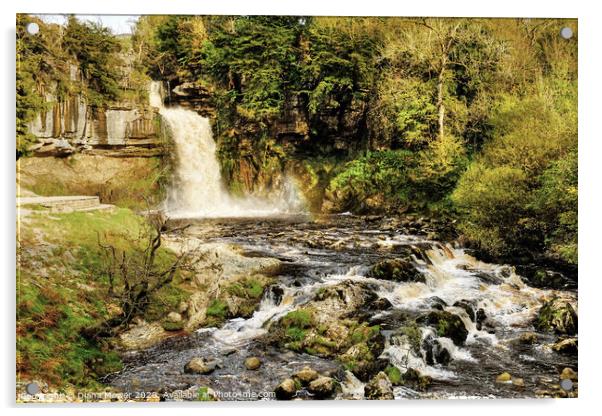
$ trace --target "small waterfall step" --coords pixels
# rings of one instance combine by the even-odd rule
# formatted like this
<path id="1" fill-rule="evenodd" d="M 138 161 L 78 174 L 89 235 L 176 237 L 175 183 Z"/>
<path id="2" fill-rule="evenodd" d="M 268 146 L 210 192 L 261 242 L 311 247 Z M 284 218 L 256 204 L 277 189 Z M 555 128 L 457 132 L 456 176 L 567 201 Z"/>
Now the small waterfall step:
<path id="1" fill-rule="evenodd" d="M 62 212 L 83 211 L 83 212 L 99 210 L 108 210 L 113 208 L 113 205 L 105 204 L 100 204 L 99 196 L 33 196 L 29 197 L 17 197 L 17 207 L 21 207 L 26 208 L 34 206 L 40 206 L 48 209 L 52 212 Z"/>

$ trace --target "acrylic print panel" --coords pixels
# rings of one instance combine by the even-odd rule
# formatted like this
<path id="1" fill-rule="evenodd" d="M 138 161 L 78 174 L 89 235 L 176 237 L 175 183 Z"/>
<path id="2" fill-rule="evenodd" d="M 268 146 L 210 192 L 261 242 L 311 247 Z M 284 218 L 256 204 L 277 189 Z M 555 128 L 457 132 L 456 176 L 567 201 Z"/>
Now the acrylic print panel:
<path id="1" fill-rule="evenodd" d="M 19 14 L 17 18 L 17 113 L 16 152 L 18 177 L 17 394 L 18 402 L 93 401 L 173 401 L 577 397 L 577 20 L 560 19 L 387 18 L 286 16 L 76 16 Z"/>

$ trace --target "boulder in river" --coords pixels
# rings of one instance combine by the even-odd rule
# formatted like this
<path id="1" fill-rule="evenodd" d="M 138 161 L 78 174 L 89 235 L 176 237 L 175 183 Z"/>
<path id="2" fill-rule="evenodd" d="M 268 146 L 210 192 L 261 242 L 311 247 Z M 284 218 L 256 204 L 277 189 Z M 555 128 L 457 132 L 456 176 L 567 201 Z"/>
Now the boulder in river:
<path id="1" fill-rule="evenodd" d="M 410 261 L 402 259 L 387 259 L 379 262 L 373 266 L 369 276 L 376 279 L 397 281 L 400 282 L 425 282 L 425 278 Z"/>
<path id="2" fill-rule="evenodd" d="M 540 309 L 535 320 L 534 325 L 538 330 L 545 331 L 552 331 L 558 334 L 569 335 L 574 335 L 577 333 L 578 321 L 578 316 L 574 309 L 570 303 L 557 298 L 552 298 L 552 299 L 544 303 Z"/>
<path id="3" fill-rule="evenodd" d="M 209 361 L 204 358 L 200 357 L 194 357 L 185 365 L 184 369 L 185 373 L 196 374 L 210 374 L 216 369 L 217 365 L 217 361 Z"/>
<path id="4" fill-rule="evenodd" d="M 393 387 L 391 382 L 385 373 L 381 371 L 364 387 L 365 398 L 369 400 L 394 400 Z"/>
<path id="5" fill-rule="evenodd" d="M 316 379 L 310 382 L 307 390 L 317 398 L 322 399 L 331 397 L 334 393 L 336 391 L 337 385 L 336 381 L 330 377 L 321 376 Z"/>
<path id="6" fill-rule="evenodd" d="M 280 400 L 289 400 L 295 396 L 297 390 L 296 385 L 294 379 L 288 378 L 283 381 L 276 387 L 274 391 L 277 399 Z"/>
<path id="7" fill-rule="evenodd" d="M 418 319 L 419 322 L 425 323 L 434 327 L 438 336 L 451 338 L 455 345 L 463 345 L 467 338 L 468 332 L 461 318 L 455 314 L 445 311 L 432 311 Z"/>
<path id="8" fill-rule="evenodd" d="M 425 391 L 429 387 L 432 382 L 431 377 L 423 375 L 417 370 L 413 368 L 409 368 L 401 377 L 401 384 L 403 385 L 419 391 Z"/>
<path id="9" fill-rule="evenodd" d="M 249 370 L 254 370 L 258 369 L 261 365 L 261 360 L 257 357 L 248 357 L 245 361 L 244 363 L 245 367 Z"/>
<path id="10" fill-rule="evenodd" d="M 318 372 L 308 366 L 305 366 L 299 371 L 293 375 L 293 378 L 301 383 L 301 385 L 305 386 L 318 378 L 319 376 Z"/>
<path id="11" fill-rule="evenodd" d="M 504 372 L 502 373 L 496 377 L 496 383 L 508 383 L 512 381 L 512 377 L 510 373 L 506 372 Z"/>
<path id="12" fill-rule="evenodd" d="M 440 364 L 445 365 L 449 364 L 451 360 L 451 355 L 447 348 L 446 348 L 436 339 L 432 336 L 428 335 L 423 341 L 422 344 L 422 348 L 425 352 L 425 360 L 428 365 Z"/>
<path id="13" fill-rule="evenodd" d="M 569 367 L 565 367 L 562 371 L 559 378 L 562 380 L 568 379 L 572 381 L 577 381 L 578 377 L 578 374 L 573 369 Z"/>
<path id="14" fill-rule="evenodd" d="M 577 338 L 567 338 L 559 341 L 552 345 L 552 350 L 559 353 L 569 355 L 576 355 L 578 352 L 578 342 Z"/>

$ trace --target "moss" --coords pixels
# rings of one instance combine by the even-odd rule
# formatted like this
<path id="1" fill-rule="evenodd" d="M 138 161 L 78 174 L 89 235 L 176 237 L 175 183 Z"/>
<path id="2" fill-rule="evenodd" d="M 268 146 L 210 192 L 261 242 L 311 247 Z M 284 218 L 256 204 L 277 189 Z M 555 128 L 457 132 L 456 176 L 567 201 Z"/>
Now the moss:
<path id="1" fill-rule="evenodd" d="M 210 304 L 207 309 L 206 314 L 208 317 L 212 317 L 221 319 L 225 319 L 229 312 L 228 305 L 223 301 L 218 299 L 214 299 Z"/>
<path id="2" fill-rule="evenodd" d="M 303 329 L 311 327 L 313 323 L 313 316 L 311 311 L 304 309 L 297 309 L 299 310 L 292 311 L 282 318 L 281 321 L 285 328 L 296 327 Z"/>
<path id="3" fill-rule="evenodd" d="M 391 382 L 394 386 L 398 386 L 402 384 L 402 376 L 401 372 L 397 367 L 390 365 L 389 365 L 384 370 L 387 376 Z"/>
<path id="4" fill-rule="evenodd" d="M 184 327 L 184 323 L 183 321 L 177 322 L 164 321 L 161 325 L 166 331 L 179 331 L 183 329 Z"/>
<path id="5" fill-rule="evenodd" d="M 409 342 L 413 350 L 418 353 L 420 352 L 420 347 L 422 340 L 422 332 L 420 328 L 416 322 L 412 322 L 408 325 L 404 326 L 399 329 L 399 334 L 407 336 Z"/>

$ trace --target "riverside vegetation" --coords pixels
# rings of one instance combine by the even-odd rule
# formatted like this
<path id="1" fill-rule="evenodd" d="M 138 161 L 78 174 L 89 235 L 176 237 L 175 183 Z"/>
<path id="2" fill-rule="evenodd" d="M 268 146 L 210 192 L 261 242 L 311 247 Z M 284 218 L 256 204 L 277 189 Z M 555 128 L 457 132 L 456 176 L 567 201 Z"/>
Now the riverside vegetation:
<path id="1" fill-rule="evenodd" d="M 547 19 L 475 19 L 234 16 L 140 16 L 130 36 L 114 35 L 107 28 L 70 17 L 64 26 L 48 24 L 33 16 L 17 16 L 17 142 L 18 186 L 42 195 L 90 194 L 118 207 L 108 211 L 50 213 L 43 207 L 31 207 L 18 216 L 17 371 L 20 381 L 37 380 L 51 391 L 108 389 L 166 391 L 191 389 L 200 400 L 217 398 L 213 391 L 241 388 L 221 375 L 244 375 L 244 382 L 258 391 L 276 391 L 276 398 L 309 397 L 377 398 L 500 395 L 504 397 L 566 395 L 554 377 L 576 379 L 577 323 L 576 303 L 577 245 L 577 39 L 558 36 L 561 28 L 569 25 L 576 34 L 576 21 Z M 315 221 L 279 218 L 235 221 L 177 219 L 164 223 L 142 213 L 166 200 L 177 160 L 173 128 L 148 99 L 150 81 L 160 82 L 164 105 L 187 109 L 210 119 L 223 186 L 233 198 L 273 198 L 292 177 Z M 33 125 L 49 113 L 58 132 L 52 139 L 67 139 L 70 153 L 43 154 Z M 128 122 L 123 143 L 111 141 L 113 113 L 131 111 L 141 118 Z M 67 132 L 69 102 L 85 102 L 83 134 L 76 127 Z M 27 35 L 25 25 L 33 20 L 41 26 L 39 35 Z M 145 152 L 127 153 L 136 139 Z M 494 349 L 497 342 L 510 346 L 510 353 Z M 539 369 L 521 357 L 531 353 Z M 463 391 L 450 381 L 457 377 L 466 387 Z M 85 135 L 101 139 L 81 144 Z M 543 356 L 537 344 L 556 356 Z"/>

